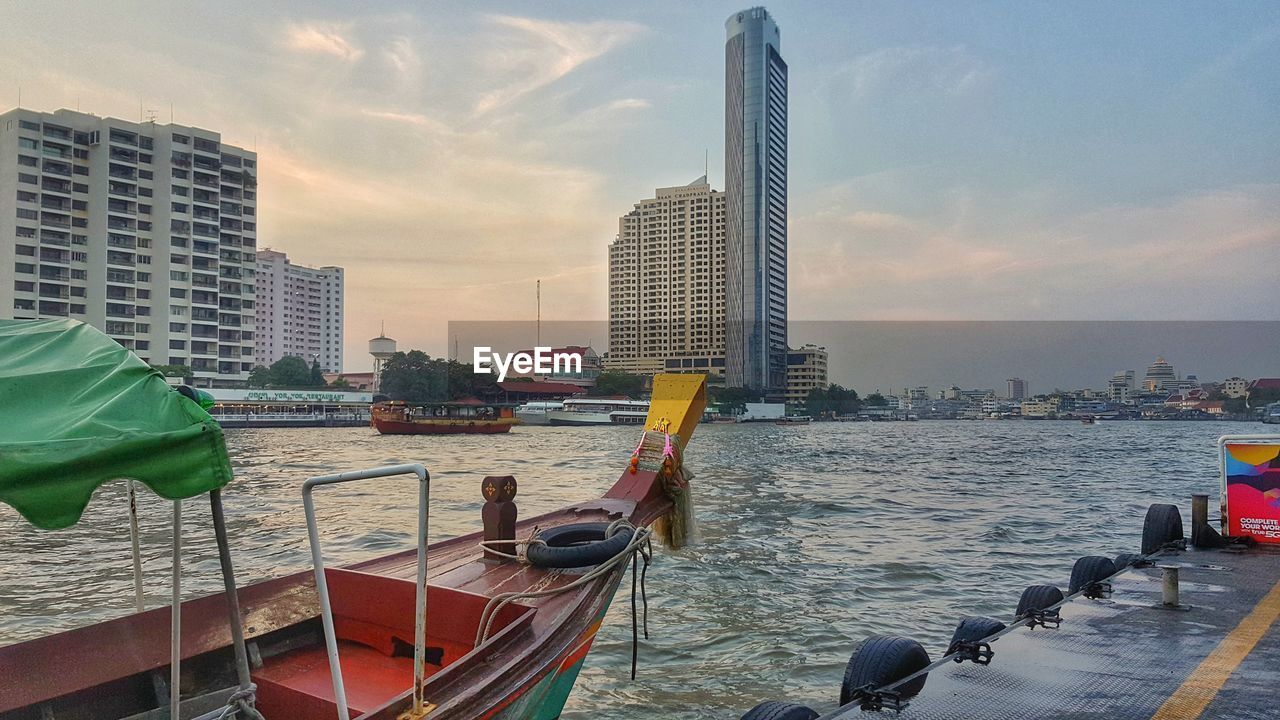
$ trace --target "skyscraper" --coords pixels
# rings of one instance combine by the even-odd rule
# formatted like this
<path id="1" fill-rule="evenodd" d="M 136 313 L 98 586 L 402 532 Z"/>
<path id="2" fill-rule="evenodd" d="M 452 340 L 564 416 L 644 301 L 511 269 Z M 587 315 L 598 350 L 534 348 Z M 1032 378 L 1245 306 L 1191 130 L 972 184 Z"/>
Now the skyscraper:
<path id="1" fill-rule="evenodd" d="M 620 218 L 618 235 L 609 248 L 609 340 L 608 367 L 633 373 L 694 372 L 721 374 L 724 362 L 724 232 L 725 194 L 712 189 L 704 175 L 687 185 L 657 189 L 654 197 L 637 202 L 632 211 Z"/>
<path id="2" fill-rule="evenodd" d="M 332 266 L 313 268 L 291 263 L 285 253 L 264 249 L 257 253 L 256 294 L 256 364 L 268 367 L 286 356 L 300 357 L 309 364 L 314 360 L 324 372 L 342 373 L 343 356 L 343 268 Z"/>
<path id="3" fill-rule="evenodd" d="M 177 124 L 139 123 L 66 110 L 49 113 L 18 109 L 0 114 L 0 318 L 70 318 L 90 323 L 150 363 L 189 366 L 197 386 L 229 386 L 245 381 L 253 365 L 255 321 L 256 153 L 223 142 L 217 132 Z"/>
<path id="4" fill-rule="evenodd" d="M 787 65 L 780 55 L 779 29 L 763 6 L 733 14 L 726 22 L 726 261 L 725 372 L 727 385 L 755 387 L 772 399 L 780 400 L 786 390 L 787 376 Z"/>

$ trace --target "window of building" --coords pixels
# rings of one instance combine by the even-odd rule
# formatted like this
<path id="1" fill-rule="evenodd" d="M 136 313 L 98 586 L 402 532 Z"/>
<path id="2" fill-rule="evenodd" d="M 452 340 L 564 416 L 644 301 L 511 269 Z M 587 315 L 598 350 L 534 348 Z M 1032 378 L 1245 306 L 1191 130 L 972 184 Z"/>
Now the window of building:
<path id="1" fill-rule="evenodd" d="M 15 265 L 15 272 L 23 274 L 34 274 L 35 266 L 31 264 L 18 262 Z"/>
<path id="2" fill-rule="evenodd" d="M 19 155 L 18 160 L 19 165 L 31 167 L 35 167 L 38 166 L 38 159 L 34 157 Z"/>

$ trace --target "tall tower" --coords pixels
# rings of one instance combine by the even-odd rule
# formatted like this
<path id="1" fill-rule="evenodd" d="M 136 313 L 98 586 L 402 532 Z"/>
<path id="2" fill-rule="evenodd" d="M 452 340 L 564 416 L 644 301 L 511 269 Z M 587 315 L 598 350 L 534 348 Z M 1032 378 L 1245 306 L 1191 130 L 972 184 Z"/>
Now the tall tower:
<path id="1" fill-rule="evenodd" d="M 369 352 L 374 358 L 374 379 L 373 388 L 375 392 L 381 389 L 381 380 L 382 370 L 385 362 L 393 356 L 397 349 L 396 341 L 385 336 L 385 327 L 378 337 L 369 340 Z"/>
<path id="2" fill-rule="evenodd" d="M 727 385 L 756 387 L 770 398 L 780 401 L 786 389 L 787 357 L 787 104 L 788 68 L 780 53 L 779 29 L 763 6 L 732 14 L 726 22 L 726 260 L 725 372 Z"/>

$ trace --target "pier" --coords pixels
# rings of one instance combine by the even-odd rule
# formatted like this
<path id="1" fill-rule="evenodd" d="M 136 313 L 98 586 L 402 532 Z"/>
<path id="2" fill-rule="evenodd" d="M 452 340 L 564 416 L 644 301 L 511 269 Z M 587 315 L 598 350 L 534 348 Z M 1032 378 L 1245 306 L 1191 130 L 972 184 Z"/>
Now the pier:
<path id="1" fill-rule="evenodd" d="M 1197 718 L 1276 718 L 1276 686 L 1280 670 L 1280 547 L 1258 547 L 1160 552 L 1150 567 L 1132 567 L 1112 577 L 1109 598 L 1076 597 L 1060 606 L 1060 627 L 1016 627 L 988 642 L 993 653 L 988 665 L 947 660 L 932 664 L 924 687 L 899 713 L 903 720 L 1017 718 L 1193 720 Z M 1165 605 L 1165 574 L 1176 567 L 1178 604 Z M 822 716 L 821 720 L 846 720 L 868 714 L 855 704 Z"/>

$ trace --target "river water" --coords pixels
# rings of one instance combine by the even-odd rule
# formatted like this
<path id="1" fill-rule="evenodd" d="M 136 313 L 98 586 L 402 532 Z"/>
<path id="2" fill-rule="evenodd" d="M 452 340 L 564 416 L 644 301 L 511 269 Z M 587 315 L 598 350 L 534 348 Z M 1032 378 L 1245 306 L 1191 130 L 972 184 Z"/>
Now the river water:
<path id="1" fill-rule="evenodd" d="M 1262 431 L 1262 426 L 1203 422 L 921 422 L 908 423 L 701 425 L 686 454 L 694 479 L 702 542 L 675 554 L 659 549 L 648 580 L 651 639 L 641 644 L 639 678 L 630 682 L 630 620 L 625 583 L 592 650 L 563 718 L 736 718 L 759 700 L 785 698 L 821 709 L 834 707 L 849 649 L 860 637 L 885 632 L 914 636 L 936 657 L 962 614 L 988 614 L 1007 620 L 1026 584 L 1048 582 L 1065 586 L 1076 556 L 1138 550 L 1144 509 L 1152 502 L 1177 502 L 1186 512 L 1192 492 L 1217 493 L 1216 437 L 1223 434 Z M 432 538 L 461 534 L 479 529 L 479 482 L 484 474 L 514 474 L 521 485 L 517 502 L 524 516 L 603 493 L 624 467 L 636 440 L 635 428 L 520 428 L 505 436 L 382 437 L 365 428 L 226 431 L 238 481 L 224 493 L 239 581 L 244 583 L 310 568 L 299 486 L 310 475 L 398 462 L 424 462 L 432 472 Z M 79 527 L 55 533 L 33 530 L 7 507 L 0 508 L 0 645 L 128 613 L 133 605 L 123 484 L 102 487 Z M 413 546 L 415 483 L 405 480 L 323 489 L 317 504 L 329 562 L 351 562 Z M 143 488 L 140 500 L 149 607 L 168 602 L 170 508 Z M 192 499 L 185 508 L 185 596 L 221 590 L 206 501 Z"/>

